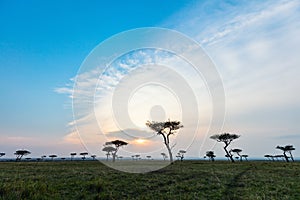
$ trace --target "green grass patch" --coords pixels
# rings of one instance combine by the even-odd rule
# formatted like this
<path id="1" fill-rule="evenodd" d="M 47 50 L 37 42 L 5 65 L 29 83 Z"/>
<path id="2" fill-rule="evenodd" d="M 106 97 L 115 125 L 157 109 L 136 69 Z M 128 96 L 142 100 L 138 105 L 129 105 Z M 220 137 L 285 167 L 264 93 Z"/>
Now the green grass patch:
<path id="1" fill-rule="evenodd" d="M 153 172 L 142 174 L 130 174 L 111 169 L 99 162 L 95 161 L 69 161 L 67 162 L 41 162 L 37 163 L 33 162 L 4 162 L 0 163 L 0 199 L 252 199 L 300 199 L 300 163 L 266 162 L 248 162 L 232 163 L 220 161 L 215 162 L 195 161 L 190 161 L 178 162 L 165 168 Z"/>

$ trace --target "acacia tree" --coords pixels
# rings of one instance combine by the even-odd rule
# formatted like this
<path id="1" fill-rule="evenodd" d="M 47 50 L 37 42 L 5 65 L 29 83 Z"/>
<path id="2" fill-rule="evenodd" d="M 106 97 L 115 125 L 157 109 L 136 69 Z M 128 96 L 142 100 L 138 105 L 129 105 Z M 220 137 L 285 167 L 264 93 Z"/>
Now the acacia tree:
<path id="1" fill-rule="evenodd" d="M 282 161 L 285 161 L 285 159 L 284 155 L 275 155 L 272 157 L 276 158 L 276 161 L 280 161 L 280 157 Z"/>
<path id="2" fill-rule="evenodd" d="M 289 163 L 289 157 L 285 154 L 288 153 L 289 153 L 292 161 L 294 162 L 294 159 L 291 152 L 296 149 L 292 146 L 294 145 L 285 145 L 287 146 L 282 147 L 284 146 L 277 146 L 276 149 L 279 149 L 283 151 L 283 155 L 287 163 L 288 161 Z"/>
<path id="3" fill-rule="evenodd" d="M 145 157 L 150 160 L 151 158 L 151 156 L 149 155 Z"/>
<path id="4" fill-rule="evenodd" d="M 272 155 L 267 154 L 263 156 L 269 160 L 275 161 L 274 160 L 274 156 Z"/>
<path id="5" fill-rule="evenodd" d="M 162 155 L 164 160 L 166 160 L 167 156 L 165 153 L 161 153 L 161 155 Z"/>
<path id="6" fill-rule="evenodd" d="M 235 162 L 233 158 L 233 156 L 227 149 L 227 148 L 233 140 L 237 139 L 241 136 L 240 135 L 227 133 L 224 133 L 220 134 L 216 134 L 210 137 L 212 139 L 216 140 L 218 142 L 222 142 L 226 145 L 223 147 L 225 152 L 226 152 L 227 158 L 228 158 L 233 162 Z"/>
<path id="7" fill-rule="evenodd" d="M 58 156 L 54 154 L 48 156 L 51 158 L 51 161 L 54 161 L 52 160 Z"/>
<path id="8" fill-rule="evenodd" d="M 248 158 L 249 156 L 245 154 L 240 156 L 243 158 L 245 158 L 246 161 L 248 161 Z"/>
<path id="9" fill-rule="evenodd" d="M 0 152 L 0 157 L 2 157 L 6 154 L 4 152 Z"/>
<path id="10" fill-rule="evenodd" d="M 69 154 L 71 155 L 71 161 L 73 161 L 74 157 L 78 154 L 74 152 L 73 152 Z"/>
<path id="11" fill-rule="evenodd" d="M 46 155 L 42 155 L 41 158 L 41 160 L 44 160 L 47 156 Z"/>
<path id="12" fill-rule="evenodd" d="M 112 153 L 112 152 L 116 151 L 116 148 L 115 148 L 111 146 L 106 146 L 101 150 L 106 152 L 107 160 L 106 158 L 107 162 L 109 157 Z M 112 144 L 107 144 L 106 142 L 106 145 L 110 145 Z"/>
<path id="13" fill-rule="evenodd" d="M 180 150 L 177 154 L 177 156 L 180 160 L 182 162 L 184 158 L 184 154 L 187 152 L 184 150 Z"/>
<path id="14" fill-rule="evenodd" d="M 171 120 L 164 122 L 159 122 L 151 121 L 153 122 L 148 121 L 146 124 L 150 129 L 154 130 L 157 134 L 157 135 L 161 135 L 163 137 L 164 143 L 168 151 L 170 159 L 170 162 L 173 163 L 173 160 L 172 149 L 174 146 L 174 144 L 171 148 L 170 143 L 170 139 L 168 138 L 172 135 L 174 135 L 176 131 L 183 127 L 183 126 L 180 121 L 169 121 Z"/>
<path id="15" fill-rule="evenodd" d="M 86 155 L 88 155 L 88 153 L 87 152 L 83 152 L 79 154 L 82 156 L 82 160 L 85 160 L 86 159 Z"/>
<path id="16" fill-rule="evenodd" d="M 240 153 L 243 151 L 240 149 L 231 149 L 230 152 L 236 153 L 238 155 L 240 159 L 241 162 L 242 160 L 242 155 Z"/>
<path id="17" fill-rule="evenodd" d="M 141 159 L 140 155 L 138 154 L 136 155 L 135 156 L 136 160 Z"/>
<path id="18" fill-rule="evenodd" d="M 96 156 L 97 155 L 91 155 L 92 159 L 95 160 Z"/>
<path id="19" fill-rule="evenodd" d="M 206 157 L 208 157 L 210 161 L 211 160 L 213 162 L 215 157 L 217 156 L 215 156 L 213 151 L 207 151 L 206 153 Z"/>
<path id="20" fill-rule="evenodd" d="M 18 150 L 13 154 L 16 155 L 16 161 L 20 161 L 22 157 L 27 155 L 31 154 L 31 152 L 27 150 Z"/>
<path id="21" fill-rule="evenodd" d="M 127 145 L 128 143 L 124 141 L 120 140 L 112 140 L 114 141 L 106 142 L 104 146 L 105 146 L 102 150 L 107 152 L 107 159 L 108 161 L 108 156 L 111 154 L 109 154 L 111 151 L 113 158 L 113 162 L 115 162 L 115 159 L 117 155 L 117 153 L 120 147 Z M 114 145 L 114 147 L 111 146 Z"/>

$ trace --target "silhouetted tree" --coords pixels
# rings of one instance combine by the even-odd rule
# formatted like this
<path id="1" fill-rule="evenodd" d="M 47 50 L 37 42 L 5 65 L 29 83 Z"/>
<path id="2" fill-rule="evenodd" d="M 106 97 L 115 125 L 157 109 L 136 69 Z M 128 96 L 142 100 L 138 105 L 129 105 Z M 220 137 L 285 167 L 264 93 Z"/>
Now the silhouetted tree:
<path id="1" fill-rule="evenodd" d="M 118 159 L 123 159 L 123 156 L 118 156 Z"/>
<path id="2" fill-rule="evenodd" d="M 232 149 L 229 151 L 235 153 L 239 156 L 240 160 L 241 161 L 242 161 L 242 157 L 240 153 L 243 151 L 240 149 Z"/>
<path id="3" fill-rule="evenodd" d="M 184 150 L 180 150 L 177 155 L 182 163 L 183 160 L 184 158 L 184 154 L 187 152 Z"/>
<path id="4" fill-rule="evenodd" d="M 96 156 L 97 155 L 91 155 L 92 159 L 95 160 Z"/>
<path id="5" fill-rule="evenodd" d="M 280 161 L 279 158 L 283 161 L 285 160 L 285 159 L 284 155 L 274 155 L 273 158 L 276 158 L 276 161 Z"/>
<path id="6" fill-rule="evenodd" d="M 28 157 L 24 159 L 26 159 L 28 161 L 32 159 Z"/>
<path id="7" fill-rule="evenodd" d="M 0 152 L 0 157 L 2 157 L 6 154 L 4 152 Z"/>
<path id="8" fill-rule="evenodd" d="M 116 148 L 115 148 L 111 146 L 106 146 L 101 150 L 106 152 L 107 160 L 106 158 L 107 162 L 109 157 L 112 153 L 112 152 L 116 151 Z M 112 144 L 107 144 L 106 142 L 106 145 L 110 145 Z"/>
<path id="9" fill-rule="evenodd" d="M 243 158 L 245 158 L 246 161 L 248 161 L 248 158 L 249 156 L 245 154 L 240 156 Z"/>
<path id="10" fill-rule="evenodd" d="M 107 152 L 107 153 L 111 152 L 113 157 L 113 162 L 115 162 L 115 159 L 117 155 L 117 153 L 120 147 L 127 145 L 128 143 L 124 141 L 120 140 L 112 140 L 114 141 L 107 142 L 106 141 L 105 146 L 103 150 L 103 151 L 107 151 Z M 106 147 L 111 147 L 106 149 L 105 149 Z M 114 147 L 110 146 L 113 145 L 114 145 Z M 108 156 L 107 154 L 107 158 L 108 160 Z M 107 150 L 112 150 L 110 151 Z"/>
<path id="11" fill-rule="evenodd" d="M 164 143 L 168 151 L 170 159 L 170 162 L 173 163 L 172 148 L 174 148 L 170 146 L 170 141 L 169 137 L 172 135 L 174 135 L 176 131 L 183 127 L 183 126 L 180 121 L 169 121 L 171 120 L 164 122 L 159 122 L 151 121 L 153 122 L 148 121 L 146 124 L 146 125 L 157 133 L 157 134 L 162 136 L 164 141 Z"/>
<path id="12" fill-rule="evenodd" d="M 167 156 L 165 153 L 161 153 L 161 155 L 162 155 L 164 160 L 166 160 Z"/>
<path id="13" fill-rule="evenodd" d="M 291 152 L 296 149 L 292 146 L 294 145 L 285 145 L 287 146 L 282 147 L 284 146 L 277 146 L 276 148 L 281 150 L 283 151 L 283 155 L 287 163 L 288 161 L 289 163 L 289 157 L 285 154 L 288 153 L 289 153 L 292 161 L 294 162 L 294 159 Z"/>
<path id="14" fill-rule="evenodd" d="M 73 152 L 69 154 L 71 155 L 71 161 L 73 161 L 74 157 L 78 154 L 74 152 Z"/>
<path id="15" fill-rule="evenodd" d="M 41 160 L 44 160 L 47 156 L 46 155 L 42 155 L 41 158 Z"/>
<path id="16" fill-rule="evenodd" d="M 53 154 L 48 156 L 51 158 L 52 162 L 53 160 L 53 159 L 57 157 L 57 155 Z"/>
<path id="17" fill-rule="evenodd" d="M 206 157 L 210 158 L 209 159 L 209 160 L 214 161 L 214 158 L 217 156 L 215 156 L 213 151 L 207 151 L 206 153 Z"/>
<path id="18" fill-rule="evenodd" d="M 31 154 L 31 152 L 27 150 L 18 150 L 13 154 L 16 155 L 16 161 L 20 161 L 22 157 L 27 155 Z"/>
<path id="19" fill-rule="evenodd" d="M 62 157 L 61 160 L 65 160 L 67 158 Z"/>
<path id="20" fill-rule="evenodd" d="M 83 152 L 79 154 L 82 156 L 82 160 L 85 160 L 86 159 L 86 155 L 88 155 L 88 153 L 87 152 Z"/>
<path id="21" fill-rule="evenodd" d="M 149 154 L 148 156 L 145 157 L 148 158 L 150 161 L 151 157 Z"/>
<path id="22" fill-rule="evenodd" d="M 135 155 L 136 160 L 141 159 L 140 155 L 136 154 L 138 155 Z"/>
<path id="23" fill-rule="evenodd" d="M 216 140 L 218 142 L 223 142 L 225 144 L 224 149 L 226 153 L 226 154 L 231 161 L 234 162 L 233 156 L 227 149 L 227 148 L 233 140 L 237 139 L 241 136 L 240 135 L 227 133 L 223 133 L 221 134 L 216 134 L 210 137 L 212 139 Z"/>

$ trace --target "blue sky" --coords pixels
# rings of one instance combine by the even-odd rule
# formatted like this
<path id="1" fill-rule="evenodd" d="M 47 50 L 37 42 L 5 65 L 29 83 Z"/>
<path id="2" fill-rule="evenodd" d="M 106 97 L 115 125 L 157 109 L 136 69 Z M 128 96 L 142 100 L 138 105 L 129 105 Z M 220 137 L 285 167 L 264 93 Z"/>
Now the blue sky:
<path id="1" fill-rule="evenodd" d="M 70 100 L 66 95 L 57 93 L 57 88 L 65 88 L 67 84 L 72 84 L 71 78 L 75 76 L 82 62 L 92 49 L 101 42 L 111 36 L 125 30 L 142 27 L 165 27 L 180 31 L 200 43 L 214 62 L 223 79 L 227 100 L 227 116 L 224 129 L 230 131 L 239 131 L 245 139 L 241 139 L 239 146 L 258 157 L 259 153 L 247 146 L 253 146 L 259 136 L 262 140 L 261 145 L 256 148 L 265 153 L 276 153 L 275 146 L 282 143 L 282 145 L 292 143 L 297 147 L 300 143 L 298 122 L 300 118 L 299 92 L 299 60 L 298 56 L 300 41 L 297 37 L 300 32 L 299 15 L 299 2 L 295 1 L 134 1 L 127 2 L 74 1 L 0 1 L 0 78 L 1 82 L 0 149 L 12 157 L 12 152 L 19 148 L 31 149 L 34 155 L 55 153 L 66 155 L 73 150 L 82 152 L 83 147 L 63 139 L 71 133 L 68 123 L 72 122 L 72 112 Z M 195 147 L 190 156 L 198 156 L 199 152 Z M 263 144 L 268 142 L 270 144 L 265 149 Z M 214 143 L 208 143 L 207 148 L 211 147 Z"/>
<path id="2" fill-rule="evenodd" d="M 75 75 L 84 59 L 93 48 L 99 43 L 112 35 L 125 30 L 143 26 L 156 26 L 167 16 L 171 15 L 188 2 L 177 2 L 165 1 L 164 3 L 151 1 L 147 2 L 134 1 L 130 3 L 120 2 L 89 1 L 89 3 L 82 1 L 29 1 L 25 2 L 19 1 L 0 1 L 0 54 L 1 98 L 1 135 L 15 137 L 59 137 L 67 133 L 66 125 L 72 118 L 71 110 L 63 107 L 69 108 L 68 100 L 65 96 L 55 94 L 54 89 L 65 84 L 69 79 Z M 15 143 L 11 149 L 22 148 L 22 144 Z"/>

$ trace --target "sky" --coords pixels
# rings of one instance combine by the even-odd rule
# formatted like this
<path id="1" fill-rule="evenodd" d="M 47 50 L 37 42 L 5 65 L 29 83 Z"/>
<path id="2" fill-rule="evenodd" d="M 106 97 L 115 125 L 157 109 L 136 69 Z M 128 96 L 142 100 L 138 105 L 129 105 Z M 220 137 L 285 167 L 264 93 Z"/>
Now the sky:
<path id="1" fill-rule="evenodd" d="M 128 94 L 132 84 L 139 84 L 138 77 L 147 72 L 146 78 L 152 78 L 158 82 L 166 80 L 176 81 L 178 73 L 194 89 L 198 103 L 202 125 L 196 134 L 190 134 L 189 130 L 194 129 L 194 125 L 188 123 L 193 119 L 183 120 L 185 127 L 173 138 L 176 144 L 174 151 L 186 148 L 188 157 L 203 157 L 206 150 L 214 150 L 218 158 L 223 156 L 222 145 L 210 140 L 205 133 L 211 118 L 212 105 L 208 91 L 203 80 L 193 76 L 188 64 L 168 53 L 148 50 L 135 51 L 116 60 L 107 71 L 103 79 L 95 78 L 89 70 L 81 80 L 82 65 L 92 50 L 99 44 L 114 35 L 127 30 L 145 27 L 160 27 L 179 31 L 198 43 L 210 58 L 220 75 L 224 86 L 226 114 L 222 131 L 240 134 L 242 136 L 231 146 L 240 148 L 251 157 L 261 157 L 265 154 L 281 154 L 274 148 L 278 145 L 293 144 L 296 148 L 295 155 L 299 158 L 298 148 L 300 144 L 299 124 L 300 114 L 300 98 L 299 89 L 300 59 L 298 55 L 300 48 L 300 5 L 299 1 L 163 1 L 133 1 L 127 2 L 75 1 L 1 1 L 0 3 L 0 74 L 1 78 L 0 131 L 0 152 L 6 152 L 8 157 L 12 157 L 15 150 L 24 148 L 32 151 L 32 157 L 54 154 L 61 156 L 68 156 L 70 152 L 90 151 L 99 156 L 105 156 L 101 149 L 105 139 L 90 137 L 96 126 L 87 119 L 94 113 L 102 129 L 102 134 L 109 138 L 121 137 L 122 133 L 114 123 L 113 118 L 109 113 L 113 95 L 118 93 L 109 92 L 108 86 L 119 89 L 121 95 Z M 145 127 L 143 122 L 148 118 L 171 119 L 180 118 L 181 111 L 176 99 L 179 93 L 172 94 L 169 90 L 153 85 L 142 87 L 128 101 L 129 115 L 135 123 L 135 127 L 121 127 L 122 131 L 126 130 L 139 137 L 149 134 L 152 138 L 142 143 L 124 137 L 131 143 L 124 151 L 146 153 L 164 150 L 162 140 Z M 84 110 L 76 120 L 73 119 L 72 95 L 75 76 L 83 91 L 95 90 L 87 82 L 98 83 L 94 110 Z M 149 70 L 150 65 L 135 69 L 132 60 L 139 63 L 148 64 L 154 60 L 162 64 L 172 66 L 173 71 L 160 65 Z M 183 104 L 189 104 L 187 97 L 181 99 Z M 123 99 L 119 97 L 117 105 L 121 103 Z M 80 130 L 81 142 L 77 135 Z M 154 95 L 162 98 L 149 98 Z M 124 70 L 133 68 L 132 72 Z M 150 155 L 156 156 L 157 152 Z M 119 68 L 123 65 L 123 71 Z"/>

